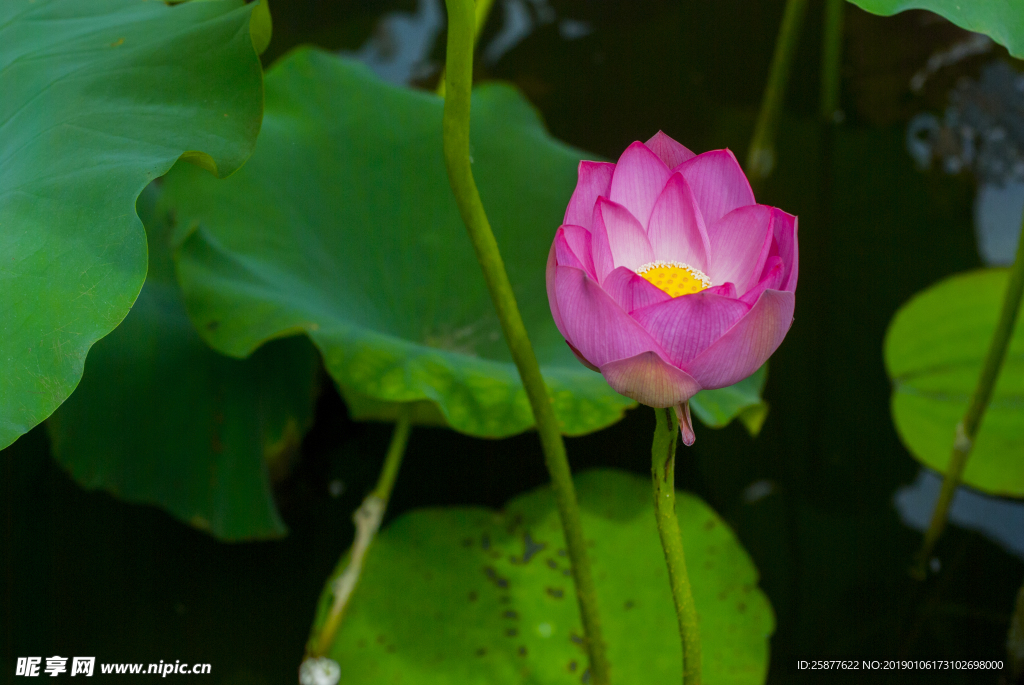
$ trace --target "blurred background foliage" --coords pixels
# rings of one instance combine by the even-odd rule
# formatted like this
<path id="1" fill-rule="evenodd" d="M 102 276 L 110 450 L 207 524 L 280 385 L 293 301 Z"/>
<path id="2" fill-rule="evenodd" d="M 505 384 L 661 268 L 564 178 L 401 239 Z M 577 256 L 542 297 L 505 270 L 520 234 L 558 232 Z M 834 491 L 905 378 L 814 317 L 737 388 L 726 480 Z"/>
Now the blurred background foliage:
<path id="1" fill-rule="evenodd" d="M 969 162 L 953 169 L 933 143 L 926 162 L 908 146 L 908 126 L 922 113 L 942 114 L 963 78 L 981 82 L 984 69 L 999 61 L 1021 70 L 1002 48 L 990 44 L 931 70 L 929 59 L 971 39 L 971 35 L 928 12 L 909 12 L 884 19 L 847 6 L 840 124 L 824 126 L 817 120 L 821 5 L 810 4 L 777 145 L 777 167 L 757 198 L 801 216 L 801 276 L 794 327 L 772 362 L 764 395 L 772 409 L 756 440 L 737 421 L 717 432 L 700 426 L 696 446 L 679 454 L 678 485 L 700 496 L 730 525 L 758 568 L 778 625 L 771 643 L 770 683 L 825 682 L 819 674 L 796 671 L 796 659 L 833 658 L 1005 659 L 1006 629 L 1024 570 L 1024 517 L 1018 504 L 965 491 L 953 506 L 953 525 L 937 547 L 935 574 L 918 584 L 907 573 L 930 503 L 927 479 L 897 436 L 890 413 L 890 385 L 883 362 L 883 337 L 895 311 L 915 293 L 951 274 L 981 266 L 975 230 L 982 177 Z M 292 683 L 323 583 L 353 535 L 349 517 L 376 478 L 391 430 L 386 424 L 351 422 L 333 383 L 324 382 L 300 453 L 272 473 L 273 496 L 289 535 L 277 541 L 223 544 L 160 511 L 81 489 L 50 456 L 52 438 L 39 426 L 0 454 L 2 502 L 0 682 L 11 677 L 17 655 L 94 655 L 105 661 L 187 660 L 214 664 L 206 683 Z M 726 0 L 710 3 L 640 0 L 628 3 L 546 0 L 499 0 L 481 38 L 476 79 L 511 81 L 537 108 L 555 139 L 611 159 L 627 145 L 661 129 L 696 151 L 730 146 L 742 159 L 759 107 L 783 3 Z M 386 78 L 432 89 L 443 57 L 443 6 L 439 0 L 339 2 L 295 0 L 273 6 L 274 36 L 262 59 L 267 66 L 298 44 L 308 43 L 357 56 Z M 476 505 L 494 507 L 548 480 L 532 434 L 499 441 L 471 438 L 438 428 L 415 428 L 387 517 L 425 506 Z M 566 440 L 575 470 L 609 465 L 646 475 L 653 414 L 641 407 L 604 432 Z M 870 682 L 997 683 L 999 675 L 964 672 L 905 672 Z"/>

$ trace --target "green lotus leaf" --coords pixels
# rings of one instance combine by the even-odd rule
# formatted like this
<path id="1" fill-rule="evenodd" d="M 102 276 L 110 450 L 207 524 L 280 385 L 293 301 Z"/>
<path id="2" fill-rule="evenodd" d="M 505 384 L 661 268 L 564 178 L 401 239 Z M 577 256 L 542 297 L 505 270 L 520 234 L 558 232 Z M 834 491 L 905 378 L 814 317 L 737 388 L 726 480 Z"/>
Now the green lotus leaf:
<path id="1" fill-rule="evenodd" d="M 959 26 L 968 30 L 985 34 L 1008 49 L 1011 55 L 1024 60 L 1024 5 L 1014 0 L 849 0 L 854 4 L 871 13 L 882 15 L 891 15 L 908 9 L 924 9 L 938 14 Z"/>
<path id="2" fill-rule="evenodd" d="M 895 425 L 904 444 L 917 460 L 941 473 L 946 471 L 954 443 L 956 426 L 962 419 L 979 378 L 983 360 L 994 332 L 1007 282 L 1006 269 L 985 269 L 950 277 L 917 294 L 895 314 L 885 339 L 885 363 L 893 385 L 891 409 Z M 1018 317 L 1009 349 L 962 476 L 963 483 L 995 495 L 1024 497 L 1024 360 L 1024 317 Z"/>
<path id="3" fill-rule="evenodd" d="M 244 361 L 214 353 L 196 334 L 185 311 L 167 244 L 169 222 L 153 212 L 154 186 L 141 195 L 137 207 L 149 234 L 149 272 L 145 286 L 127 318 L 109 335 L 96 343 L 90 352 L 79 387 L 47 421 L 54 456 L 84 488 L 102 488 L 124 500 L 161 506 L 179 519 L 227 540 L 278 537 L 286 532 L 274 505 L 268 470 L 286 469 L 299 450 L 303 432 L 312 420 L 318 358 L 308 340 L 301 336 L 272 342 Z"/>
<path id="4" fill-rule="evenodd" d="M 746 379 L 726 388 L 701 391 L 690 400 L 691 412 L 710 428 L 721 428 L 731 422 L 733 418 L 738 418 L 752 436 L 757 436 L 768 414 L 768 405 L 761 397 L 767 378 L 768 362 Z"/>
<path id="5" fill-rule="evenodd" d="M 262 105 L 262 71 L 248 31 L 252 7 L 236 0 L 169 5 L 141 0 L 35 0 L 0 4 L 0 224 L 0 449 L 43 420 L 68 397 L 79 381 L 89 347 L 121 322 L 139 293 L 146 275 L 146 236 L 133 208 L 142 189 L 184 156 L 223 176 L 238 168 L 251 153 L 259 129 Z"/>
<path id="6" fill-rule="evenodd" d="M 244 169 L 221 183 L 188 166 L 179 164 L 167 177 L 165 198 L 178 218 L 178 272 L 192 319 L 209 344 L 228 355 L 243 357 L 270 338 L 304 331 L 314 340 L 356 419 L 393 419 L 399 402 L 426 402 L 413 416 L 419 422 L 442 424 L 477 436 L 504 437 L 531 428 L 533 416 L 448 185 L 440 140 L 443 101 L 435 95 L 385 84 L 360 64 L 312 49 L 299 49 L 277 63 L 267 74 L 266 114 L 258 148 Z M 572 435 L 595 431 L 617 421 L 634 403 L 612 391 L 601 376 L 584 368 L 573 356 L 551 320 L 543 273 L 551 241 L 574 187 L 578 162 L 585 154 L 550 138 L 537 114 L 513 88 L 487 84 L 474 95 L 472 137 L 474 172 L 564 433 Z"/>
<path id="7" fill-rule="evenodd" d="M 328 655 L 339 663 L 345 682 L 483 685 L 569 683 L 586 682 L 582 631 L 553 494 L 545 487 L 513 499 L 504 512 L 468 507 L 418 510 L 401 516 L 381 531 L 367 555 L 362 576 Z M 596 470 L 575 476 L 585 529 L 593 539 L 590 549 L 609 658 L 616 683 L 669 683 L 681 681 L 681 652 L 677 624 L 647 479 L 620 471 Z M 768 666 L 768 640 L 775 625 L 768 599 L 757 587 L 757 571 L 727 525 L 700 499 L 681 492 L 676 502 L 699 619 L 705 682 L 721 685 L 763 684 Z M 331 602 L 330 581 L 321 599 L 316 626 L 323 620 Z"/>
<path id="8" fill-rule="evenodd" d="M 272 36 L 272 19 L 269 7 L 268 0 L 258 0 L 252 12 L 250 23 L 250 31 L 254 48 L 258 54 L 262 55 L 269 46 Z"/>

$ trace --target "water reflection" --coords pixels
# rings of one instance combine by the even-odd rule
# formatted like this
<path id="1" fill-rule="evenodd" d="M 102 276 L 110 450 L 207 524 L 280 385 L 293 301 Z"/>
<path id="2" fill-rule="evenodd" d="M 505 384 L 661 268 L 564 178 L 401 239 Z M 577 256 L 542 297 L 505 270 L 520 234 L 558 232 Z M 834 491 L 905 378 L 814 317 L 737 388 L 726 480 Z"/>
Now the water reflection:
<path id="1" fill-rule="evenodd" d="M 983 495 L 972 489 L 961 486 L 957 490 L 949 511 L 949 522 L 963 528 L 975 531 L 988 538 L 1019 558 L 1024 559 L 1024 505 L 1016 501 Z M 904 524 L 922 531 L 927 528 L 933 507 L 940 491 L 942 478 L 932 470 L 922 468 L 913 484 L 899 489 L 894 496 L 894 503 Z"/>
<path id="2" fill-rule="evenodd" d="M 1024 215 L 1024 76 L 1000 59 L 985 66 L 979 80 L 962 79 L 950 93 L 950 103 L 941 121 L 933 114 L 923 112 L 910 121 L 907 131 L 907 150 L 922 169 L 937 161 L 949 175 L 971 170 L 977 179 L 978 187 L 975 203 L 975 230 L 980 258 L 987 265 L 1007 265 L 1012 263 Z"/>
<path id="3" fill-rule="evenodd" d="M 983 263 L 989 266 L 1010 266 L 1014 260 L 1024 215 L 1024 181 L 1012 180 L 1002 184 L 986 183 L 979 186 L 975 201 L 974 216 L 976 237 L 979 254 Z"/>
<path id="4" fill-rule="evenodd" d="M 445 15 L 440 0 L 418 0 L 416 12 L 391 12 L 384 15 L 378 23 L 374 33 L 358 51 L 341 53 L 363 62 L 382 79 L 393 83 L 404 84 L 431 76 L 439 69 L 439 65 L 429 60 L 435 42 L 445 23 Z"/>
<path id="5" fill-rule="evenodd" d="M 415 12 L 398 11 L 385 14 L 378 23 L 374 33 L 358 51 L 341 53 L 363 62 L 381 78 L 392 83 L 407 84 L 426 79 L 439 72 L 440 65 L 430 59 L 438 37 L 444 27 L 445 15 L 441 0 L 419 0 Z M 487 64 L 492 66 L 539 27 L 556 23 L 562 40 L 576 40 L 589 35 L 594 30 L 588 22 L 569 18 L 559 19 L 555 10 L 547 0 L 496 0 L 491 13 L 501 13 L 500 28 L 481 49 L 481 58 Z"/>
<path id="6" fill-rule="evenodd" d="M 978 254 L 986 266 L 1007 266 L 1013 263 L 1024 217 L 1024 76 L 1002 61 L 994 61 L 983 67 L 979 80 L 962 79 L 950 93 L 950 103 L 942 120 L 930 113 L 920 114 L 909 122 L 906 139 L 908 151 L 923 170 L 937 162 L 948 175 L 971 170 L 978 182 L 974 208 L 974 225 Z M 1024 504 L 983 495 L 967 487 L 959 487 L 948 515 L 951 523 L 980 533 L 1024 560 Z M 913 484 L 896 491 L 894 502 L 904 523 L 922 531 L 926 529 L 941 486 L 941 476 L 923 467 Z M 964 42 L 963 56 L 985 50 L 988 38 Z M 927 75 L 952 62 L 940 59 L 916 76 Z M 921 84 L 911 83 L 918 90 Z"/>

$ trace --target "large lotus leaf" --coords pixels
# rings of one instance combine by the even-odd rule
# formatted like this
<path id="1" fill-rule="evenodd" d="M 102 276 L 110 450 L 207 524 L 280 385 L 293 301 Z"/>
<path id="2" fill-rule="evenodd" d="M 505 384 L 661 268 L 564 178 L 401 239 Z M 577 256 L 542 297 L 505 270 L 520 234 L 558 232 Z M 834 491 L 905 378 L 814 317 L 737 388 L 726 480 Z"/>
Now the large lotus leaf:
<path id="1" fill-rule="evenodd" d="M 91 348 L 78 389 L 47 421 L 55 457 L 84 488 L 102 488 L 127 501 L 158 504 L 183 521 L 229 540 L 274 537 L 286 533 L 273 502 L 267 468 L 286 464 L 298 451 L 302 434 L 312 419 L 317 369 L 317 353 L 303 336 L 270 343 L 245 361 L 225 357 L 208 348 L 192 328 L 179 291 L 167 245 L 169 222 L 153 212 L 153 186 L 141 195 L 137 208 L 149 236 L 149 275 L 140 296 L 121 325 Z"/>
<path id="2" fill-rule="evenodd" d="M 882 15 L 891 15 L 908 9 L 922 9 L 931 11 L 970 31 L 986 34 L 997 42 L 1007 47 L 1011 55 L 1024 59 L 1024 5 L 1017 0 L 849 0 L 854 4 L 871 13 Z"/>
<path id="3" fill-rule="evenodd" d="M 261 68 L 248 30 L 252 8 L 237 0 L 168 5 L 140 0 L 27 0 L 0 2 L 0 368 L 0 449 L 44 419 L 71 393 L 80 378 L 88 348 L 122 321 L 141 289 L 146 273 L 146 237 L 133 208 L 140 191 L 153 179 L 162 174 L 182 155 L 224 176 L 239 167 L 252 151 L 259 128 L 262 104 Z"/>
<path id="4" fill-rule="evenodd" d="M 339 663 L 345 682 L 480 685 L 586 683 L 579 616 L 552 493 L 544 487 L 512 500 L 502 514 L 487 509 L 463 507 L 414 511 L 395 520 L 381 532 L 368 553 L 361 578 L 329 655 Z M 681 648 L 665 563 L 655 523 L 649 480 L 620 471 L 596 470 L 576 476 L 584 528 L 593 541 L 589 545 L 614 681 L 625 683 L 678 683 L 681 679 Z M 698 498 L 679 492 L 677 507 L 700 626 L 705 682 L 715 685 L 764 683 L 768 661 L 768 639 L 775 625 L 770 604 L 757 586 L 757 571 L 729 528 Z M 332 595 L 325 590 L 317 620 L 322 621 Z"/>
<path id="5" fill-rule="evenodd" d="M 243 170 L 221 183 L 183 164 L 167 175 L 166 195 L 179 220 L 178 272 L 192 319 L 209 343 L 226 354 L 242 357 L 269 338 L 305 330 L 322 352 L 327 366 L 357 418 L 392 418 L 396 402 L 429 401 L 414 417 L 426 423 L 443 423 L 469 434 L 501 438 L 530 428 L 533 417 L 447 183 L 441 141 L 442 100 L 435 95 L 384 84 L 360 64 L 311 49 L 300 49 L 277 63 L 267 74 L 266 116 L 257 150 Z M 549 245 L 575 184 L 581 152 L 551 139 L 530 104 L 507 85 L 491 85 L 478 88 L 473 103 L 472 144 L 476 177 L 564 433 L 581 435 L 617 421 L 633 402 L 613 392 L 601 376 L 580 366 L 552 323 L 543 281 Z"/>
<path id="6" fill-rule="evenodd" d="M 738 418 L 752 436 L 756 436 L 767 417 L 769 407 L 761 396 L 767 377 L 767 363 L 745 380 L 725 388 L 701 391 L 689 401 L 692 411 L 707 427 L 721 428 L 729 424 L 734 418 Z M 357 420 L 380 420 L 393 421 L 398 419 L 398 404 L 376 400 L 342 389 L 351 416 Z M 412 408 L 412 421 L 418 425 L 447 425 L 436 404 L 429 402 L 416 402 Z"/>
<path id="7" fill-rule="evenodd" d="M 893 384 L 892 415 L 902 441 L 919 462 L 945 473 L 955 439 L 955 427 L 962 419 L 970 397 L 978 381 L 982 363 L 996 325 L 1007 282 L 1006 269 L 986 269 L 950 277 L 917 294 L 899 310 L 890 325 L 885 342 L 885 363 Z M 964 483 L 991 494 L 1024 497 L 1024 320 L 1020 316 L 991 401 L 984 416 L 962 477 Z"/>

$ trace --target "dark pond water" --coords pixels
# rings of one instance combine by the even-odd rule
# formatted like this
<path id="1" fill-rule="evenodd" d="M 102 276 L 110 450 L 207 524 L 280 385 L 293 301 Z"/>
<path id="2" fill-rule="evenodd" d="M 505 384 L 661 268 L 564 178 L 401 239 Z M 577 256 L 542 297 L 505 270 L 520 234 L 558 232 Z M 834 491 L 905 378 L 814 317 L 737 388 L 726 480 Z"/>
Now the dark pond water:
<path id="1" fill-rule="evenodd" d="M 1006 631 L 1013 599 L 1024 573 L 1022 558 L 985 535 L 952 526 L 937 549 L 940 572 L 917 584 L 906 572 L 921 535 L 903 523 L 893 496 L 916 479 L 920 469 L 899 442 L 889 417 L 889 386 L 882 364 L 882 335 L 896 308 L 912 294 L 946 275 L 980 265 L 973 227 L 974 176 L 920 170 L 905 145 L 906 124 L 921 111 L 940 116 L 959 77 L 977 78 L 983 66 L 1006 54 L 992 48 L 935 71 L 916 93 L 909 84 L 931 55 L 965 38 L 962 31 L 921 13 L 882 20 L 847 7 L 841 125 L 827 128 L 817 121 L 821 3 L 810 4 L 778 145 L 777 169 L 757 198 L 801 216 L 801 274 L 795 325 L 772 363 L 766 394 L 772 413 L 756 441 L 736 424 L 718 432 L 698 426 L 698 443 L 682 455 L 677 483 L 699 494 L 726 518 L 754 559 L 777 616 L 769 683 L 832 682 L 794 668 L 797 658 L 1004 659 Z M 350 514 L 376 477 L 389 435 L 388 426 L 354 424 L 327 383 L 297 470 L 277 488 L 278 502 L 292 534 L 284 541 L 225 545 L 177 523 L 155 508 L 126 505 L 105 494 L 84 492 L 50 459 L 45 431 L 37 429 L 0 454 L 0 672 L 5 683 L 19 654 L 99 654 L 107 661 L 154 661 L 181 658 L 215 664 L 205 684 L 293 683 L 321 583 L 351 539 Z M 759 105 L 783 2 L 664 0 L 605 1 L 499 0 L 481 44 L 478 78 L 511 80 L 536 104 L 555 137 L 612 159 L 629 143 L 662 129 L 696 151 L 730 146 L 743 160 Z M 547 480 L 534 434 L 494 443 L 432 429 L 416 429 L 395 491 L 389 516 L 425 505 L 480 504 L 494 506 Z M 274 3 L 275 35 L 267 63 L 293 45 L 307 41 L 374 59 L 423 53 L 426 58 L 380 68 L 430 87 L 442 56 L 442 33 L 431 43 L 429 25 L 444 18 L 439 3 L 290 1 Z M 646 474 L 654 414 L 644 407 L 601 434 L 567 440 L 573 467 L 614 466 Z M 998 682 L 998 675 L 911 672 L 869 682 L 934 683 Z M 405 23 L 377 24 L 385 12 L 406 11 Z"/>

